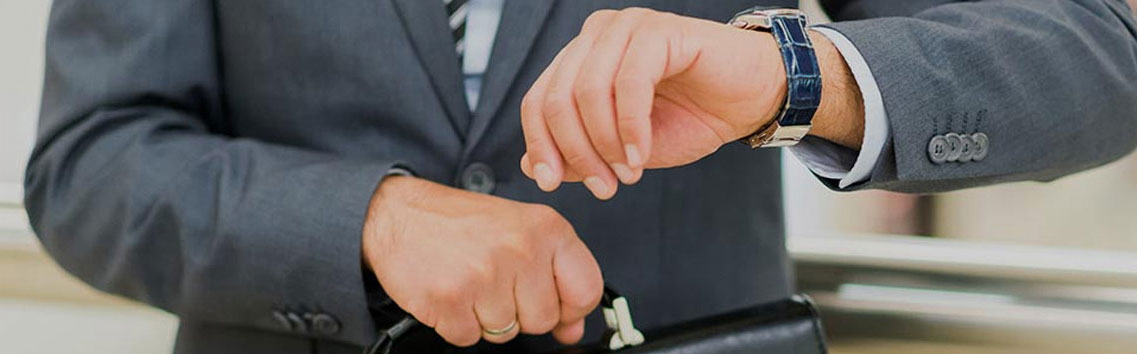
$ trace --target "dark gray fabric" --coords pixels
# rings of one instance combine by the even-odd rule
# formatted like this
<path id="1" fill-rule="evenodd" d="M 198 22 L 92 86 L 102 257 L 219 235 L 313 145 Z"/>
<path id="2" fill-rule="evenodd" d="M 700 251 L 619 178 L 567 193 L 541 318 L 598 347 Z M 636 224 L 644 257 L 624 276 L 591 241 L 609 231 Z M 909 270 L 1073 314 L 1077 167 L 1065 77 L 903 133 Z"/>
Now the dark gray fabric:
<path id="1" fill-rule="evenodd" d="M 858 0 L 827 2 L 835 21 L 853 20 L 826 25 L 846 35 L 864 56 L 882 93 L 892 139 L 868 182 L 848 189 L 881 188 L 907 192 L 937 192 L 1011 181 L 1049 181 L 1070 173 L 1105 164 L 1134 150 L 1136 122 L 1135 83 L 1136 52 L 1134 19 L 1122 0 L 1000 0 L 964 2 L 933 6 L 946 1 L 895 1 Z M 932 136 L 953 132 L 968 133 L 983 132 L 989 136 L 990 152 L 982 162 L 934 164 L 928 157 L 927 148 Z M 864 16 L 902 16 L 860 20 Z M 837 181 L 825 181 L 833 188 Z"/>
<path id="2" fill-rule="evenodd" d="M 608 281 L 630 298 L 639 325 L 648 329 L 785 297 L 793 290 L 784 244 L 778 152 L 731 145 L 692 166 L 648 172 L 640 184 L 625 188 L 610 202 L 598 202 L 580 185 L 569 185 L 555 193 L 542 193 L 517 168 L 523 147 L 518 118 L 519 100 L 556 52 L 577 33 L 586 16 L 600 7 L 645 6 L 720 21 L 755 3 L 744 0 L 579 1 L 508 0 L 477 113 L 467 112 L 441 3 L 423 0 L 352 0 L 335 2 L 227 1 L 57 0 L 51 13 L 39 138 L 27 171 L 26 204 L 34 228 L 47 250 L 64 268 L 97 288 L 150 304 L 180 316 L 179 353 L 350 352 L 374 339 L 378 318 L 370 315 L 358 249 L 363 215 L 376 184 L 394 164 L 429 179 L 454 186 L 465 167 L 480 162 L 494 171 L 493 195 L 548 204 L 563 212 L 596 255 Z M 1008 180 L 1049 179 L 1105 162 L 1134 148 L 1134 22 L 1112 1 L 987 1 L 931 7 L 944 1 L 906 1 L 900 13 L 885 10 L 898 1 L 864 1 L 829 3 L 840 20 L 880 14 L 915 16 L 834 24 L 863 50 L 884 96 L 893 136 L 870 182 L 860 186 L 929 192 Z M 992 137 L 991 153 L 982 163 L 933 165 L 917 152 L 944 117 L 984 109 L 991 113 L 979 127 Z M 274 318 L 274 313 L 325 313 L 338 319 L 340 331 L 331 335 L 292 332 Z M 525 338 L 509 345 L 514 351 L 548 347 L 549 338 Z M 593 315 L 589 337 L 601 327 Z"/>
<path id="3" fill-rule="evenodd" d="M 434 104 L 441 104 L 445 109 L 448 117 L 454 125 L 455 133 L 462 138 L 469 127 L 470 113 L 465 98 L 458 56 L 454 49 L 453 40 L 450 34 L 448 20 L 445 14 L 445 5 L 439 1 L 407 0 L 391 0 L 398 13 L 398 17 L 422 67 L 429 68 L 426 73 L 439 101 Z M 426 28 L 446 28 L 448 31 L 430 30 L 422 30 Z M 390 48 L 379 47 L 374 50 L 386 51 Z"/>

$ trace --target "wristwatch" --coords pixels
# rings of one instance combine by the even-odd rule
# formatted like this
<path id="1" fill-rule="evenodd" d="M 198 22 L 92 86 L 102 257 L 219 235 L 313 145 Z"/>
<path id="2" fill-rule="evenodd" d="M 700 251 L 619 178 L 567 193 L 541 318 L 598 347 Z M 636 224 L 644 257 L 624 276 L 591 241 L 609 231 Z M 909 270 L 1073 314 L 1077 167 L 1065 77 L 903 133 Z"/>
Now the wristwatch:
<path id="1" fill-rule="evenodd" d="M 796 9 L 761 7 L 756 7 L 737 13 L 728 24 L 737 28 L 771 33 L 778 44 L 786 71 L 787 83 L 786 101 L 774 118 L 751 135 L 740 140 L 753 148 L 763 147 L 793 146 L 803 139 L 809 131 L 812 119 L 820 103 L 822 86 L 821 76 L 816 55 L 807 34 L 807 19 L 804 13 Z"/>

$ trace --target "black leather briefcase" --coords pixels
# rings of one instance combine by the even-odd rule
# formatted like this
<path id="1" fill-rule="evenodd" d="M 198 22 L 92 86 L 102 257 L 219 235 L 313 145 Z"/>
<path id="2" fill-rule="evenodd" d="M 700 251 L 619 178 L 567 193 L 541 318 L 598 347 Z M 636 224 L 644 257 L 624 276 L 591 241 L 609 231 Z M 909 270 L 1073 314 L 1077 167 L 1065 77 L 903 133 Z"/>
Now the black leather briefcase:
<path id="1" fill-rule="evenodd" d="M 565 348 L 548 354 L 579 354 L 598 353 L 641 354 L 664 353 L 674 354 L 685 353 L 728 354 L 758 353 L 793 354 L 823 354 L 827 352 L 818 310 L 806 295 L 796 295 L 784 300 L 748 308 L 642 333 L 634 328 L 627 300 L 606 287 L 602 305 L 608 330 L 602 341 L 591 344 Z M 413 318 L 408 316 L 381 333 L 378 341 L 365 350 L 365 354 L 402 354 L 397 343 L 407 333 L 418 332 L 420 338 L 425 331 Z"/>

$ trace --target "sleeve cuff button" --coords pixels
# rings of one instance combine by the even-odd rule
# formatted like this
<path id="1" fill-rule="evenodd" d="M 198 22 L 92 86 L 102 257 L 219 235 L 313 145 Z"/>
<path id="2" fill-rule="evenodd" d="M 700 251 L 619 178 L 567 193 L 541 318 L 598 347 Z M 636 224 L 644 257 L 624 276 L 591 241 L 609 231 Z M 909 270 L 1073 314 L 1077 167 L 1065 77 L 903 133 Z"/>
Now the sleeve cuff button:
<path id="1" fill-rule="evenodd" d="M 339 332 L 341 328 L 340 322 L 330 315 L 321 313 L 313 316 L 311 321 L 312 323 L 312 329 L 317 333 L 323 335 L 333 335 Z"/>
<path id="2" fill-rule="evenodd" d="M 972 157 L 972 161 L 981 161 L 987 156 L 990 149 L 990 144 L 988 136 L 984 133 L 976 133 L 971 136 L 974 143 L 974 147 Z"/>
<path id="3" fill-rule="evenodd" d="M 936 135 L 929 141 L 928 148 L 928 155 L 931 161 L 936 164 L 941 164 L 947 161 L 949 150 L 948 143 L 944 136 L 940 135 Z"/>

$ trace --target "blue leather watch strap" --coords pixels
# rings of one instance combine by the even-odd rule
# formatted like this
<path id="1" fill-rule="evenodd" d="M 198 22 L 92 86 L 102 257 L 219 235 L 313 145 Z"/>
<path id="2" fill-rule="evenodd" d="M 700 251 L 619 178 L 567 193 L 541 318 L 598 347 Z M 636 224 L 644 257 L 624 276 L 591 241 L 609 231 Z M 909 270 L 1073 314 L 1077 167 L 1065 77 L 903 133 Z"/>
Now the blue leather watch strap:
<path id="1" fill-rule="evenodd" d="M 778 116 L 777 121 L 781 126 L 804 125 L 809 125 L 820 103 L 821 98 L 822 84 L 818 61 L 806 31 L 806 19 L 802 16 L 774 15 L 771 19 L 771 32 L 779 46 L 786 71 L 788 87 L 786 104 Z"/>

